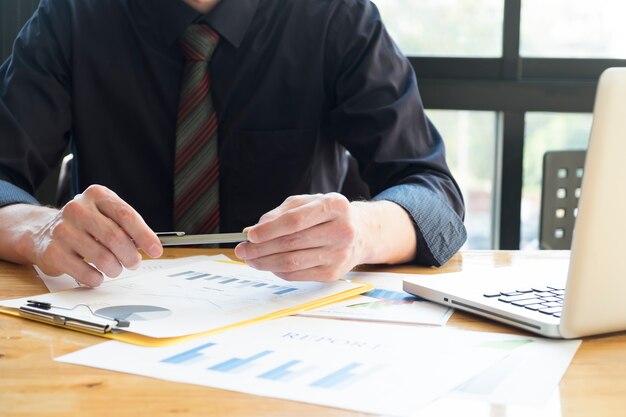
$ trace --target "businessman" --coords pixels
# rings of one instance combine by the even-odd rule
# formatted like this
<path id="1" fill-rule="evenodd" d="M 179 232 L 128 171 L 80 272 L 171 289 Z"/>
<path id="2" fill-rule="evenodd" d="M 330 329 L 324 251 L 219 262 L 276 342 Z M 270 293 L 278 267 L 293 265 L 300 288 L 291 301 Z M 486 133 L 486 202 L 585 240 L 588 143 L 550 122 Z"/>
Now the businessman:
<path id="1" fill-rule="evenodd" d="M 86 285 L 98 286 L 103 274 L 116 277 L 124 267 L 137 268 L 141 251 L 158 258 L 163 250 L 154 231 L 182 230 L 188 233 L 234 232 L 247 228 L 249 241 L 238 245 L 234 252 L 251 266 L 290 280 L 335 280 L 358 264 L 414 262 L 427 265 L 442 265 L 465 243 L 463 200 L 446 164 L 443 140 L 424 112 L 413 71 L 388 35 L 375 7 L 367 0 L 43 0 L 16 39 L 12 53 L 0 70 L 0 258 L 18 263 L 35 264 L 48 274 L 68 273 Z M 39 205 L 33 192 L 59 160 L 68 143 L 74 155 L 73 176 L 76 197 L 60 209 Z M 361 177 L 369 185 L 372 201 L 349 201 L 339 193 L 347 171 L 347 150 L 357 159 Z"/>

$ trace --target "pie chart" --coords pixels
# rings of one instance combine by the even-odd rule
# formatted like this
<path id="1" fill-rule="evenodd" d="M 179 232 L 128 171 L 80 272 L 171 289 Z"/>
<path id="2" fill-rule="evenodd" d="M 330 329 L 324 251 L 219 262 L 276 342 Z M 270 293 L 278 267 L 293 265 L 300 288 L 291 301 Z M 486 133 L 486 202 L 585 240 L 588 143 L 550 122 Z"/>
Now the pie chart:
<path id="1" fill-rule="evenodd" d="M 145 321 L 162 319 L 172 314 L 172 312 L 168 309 L 156 306 L 144 305 L 122 305 L 118 306 L 114 306 L 106 307 L 96 310 L 96 314 L 113 319 L 132 321 Z"/>

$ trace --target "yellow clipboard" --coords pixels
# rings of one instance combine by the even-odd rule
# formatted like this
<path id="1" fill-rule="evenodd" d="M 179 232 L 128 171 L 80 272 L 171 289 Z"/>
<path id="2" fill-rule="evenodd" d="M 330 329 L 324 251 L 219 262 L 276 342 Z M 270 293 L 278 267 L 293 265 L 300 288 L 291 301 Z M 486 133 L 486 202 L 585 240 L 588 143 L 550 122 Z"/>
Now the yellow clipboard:
<path id="1" fill-rule="evenodd" d="M 167 346 L 191 340 L 219 332 L 254 323 L 295 314 L 302 311 L 315 308 L 350 298 L 371 290 L 373 286 L 369 284 L 353 282 L 350 283 L 359 285 L 351 289 L 295 306 L 276 311 L 262 316 L 197 333 L 181 336 L 157 338 L 127 331 L 115 326 L 104 326 L 66 316 L 56 313 L 48 313 L 45 308 L 37 308 L 37 304 L 45 304 L 33 300 L 33 304 L 23 305 L 17 308 L 4 306 L 0 306 L 0 313 L 16 316 L 81 332 L 133 344 L 150 347 Z M 219 261 L 224 263 L 241 264 L 233 261 Z"/>

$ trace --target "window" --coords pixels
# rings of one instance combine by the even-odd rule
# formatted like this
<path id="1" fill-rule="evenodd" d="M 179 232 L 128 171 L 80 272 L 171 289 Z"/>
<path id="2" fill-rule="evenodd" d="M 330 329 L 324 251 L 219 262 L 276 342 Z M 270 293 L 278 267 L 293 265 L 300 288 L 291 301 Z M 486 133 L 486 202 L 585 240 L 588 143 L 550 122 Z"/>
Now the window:
<path id="1" fill-rule="evenodd" d="M 623 22 L 626 15 L 626 2 L 622 0 L 596 0 L 592 2 L 585 0 L 522 0 L 521 19 L 521 55 L 531 57 L 582 58 L 626 58 L 626 26 Z"/>
<path id="2" fill-rule="evenodd" d="M 427 110 L 428 115 L 443 137 L 446 145 L 446 158 L 449 166 L 463 193 L 466 208 L 465 223 L 468 233 L 468 240 L 464 247 L 474 249 L 488 249 L 492 247 L 492 208 L 495 166 L 496 132 L 496 114 L 492 112 L 437 110 Z"/>
<path id="3" fill-rule="evenodd" d="M 503 6 L 503 0 L 448 0 L 426 1 L 404 0 L 372 0 L 378 6 L 388 31 L 406 54 L 426 56 L 468 56 L 497 57 L 501 56 Z"/>

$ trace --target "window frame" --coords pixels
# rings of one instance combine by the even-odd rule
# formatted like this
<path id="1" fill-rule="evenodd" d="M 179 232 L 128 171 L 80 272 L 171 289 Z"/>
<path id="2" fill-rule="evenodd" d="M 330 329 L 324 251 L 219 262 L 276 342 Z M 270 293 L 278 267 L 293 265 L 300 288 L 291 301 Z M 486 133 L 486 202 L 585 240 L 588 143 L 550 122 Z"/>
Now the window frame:
<path id="1" fill-rule="evenodd" d="M 522 182 L 525 128 L 525 113 L 538 111 L 545 112 L 592 112 L 598 78 L 605 69 L 611 67 L 626 67 L 626 60 L 621 59 L 547 58 L 529 58 L 520 56 L 521 0 L 504 0 L 502 56 L 498 58 L 408 57 L 417 77 L 421 96 L 426 108 L 446 110 L 480 110 L 497 112 L 498 133 L 496 154 L 492 218 L 492 245 L 494 249 L 514 250 L 520 248 Z"/>

